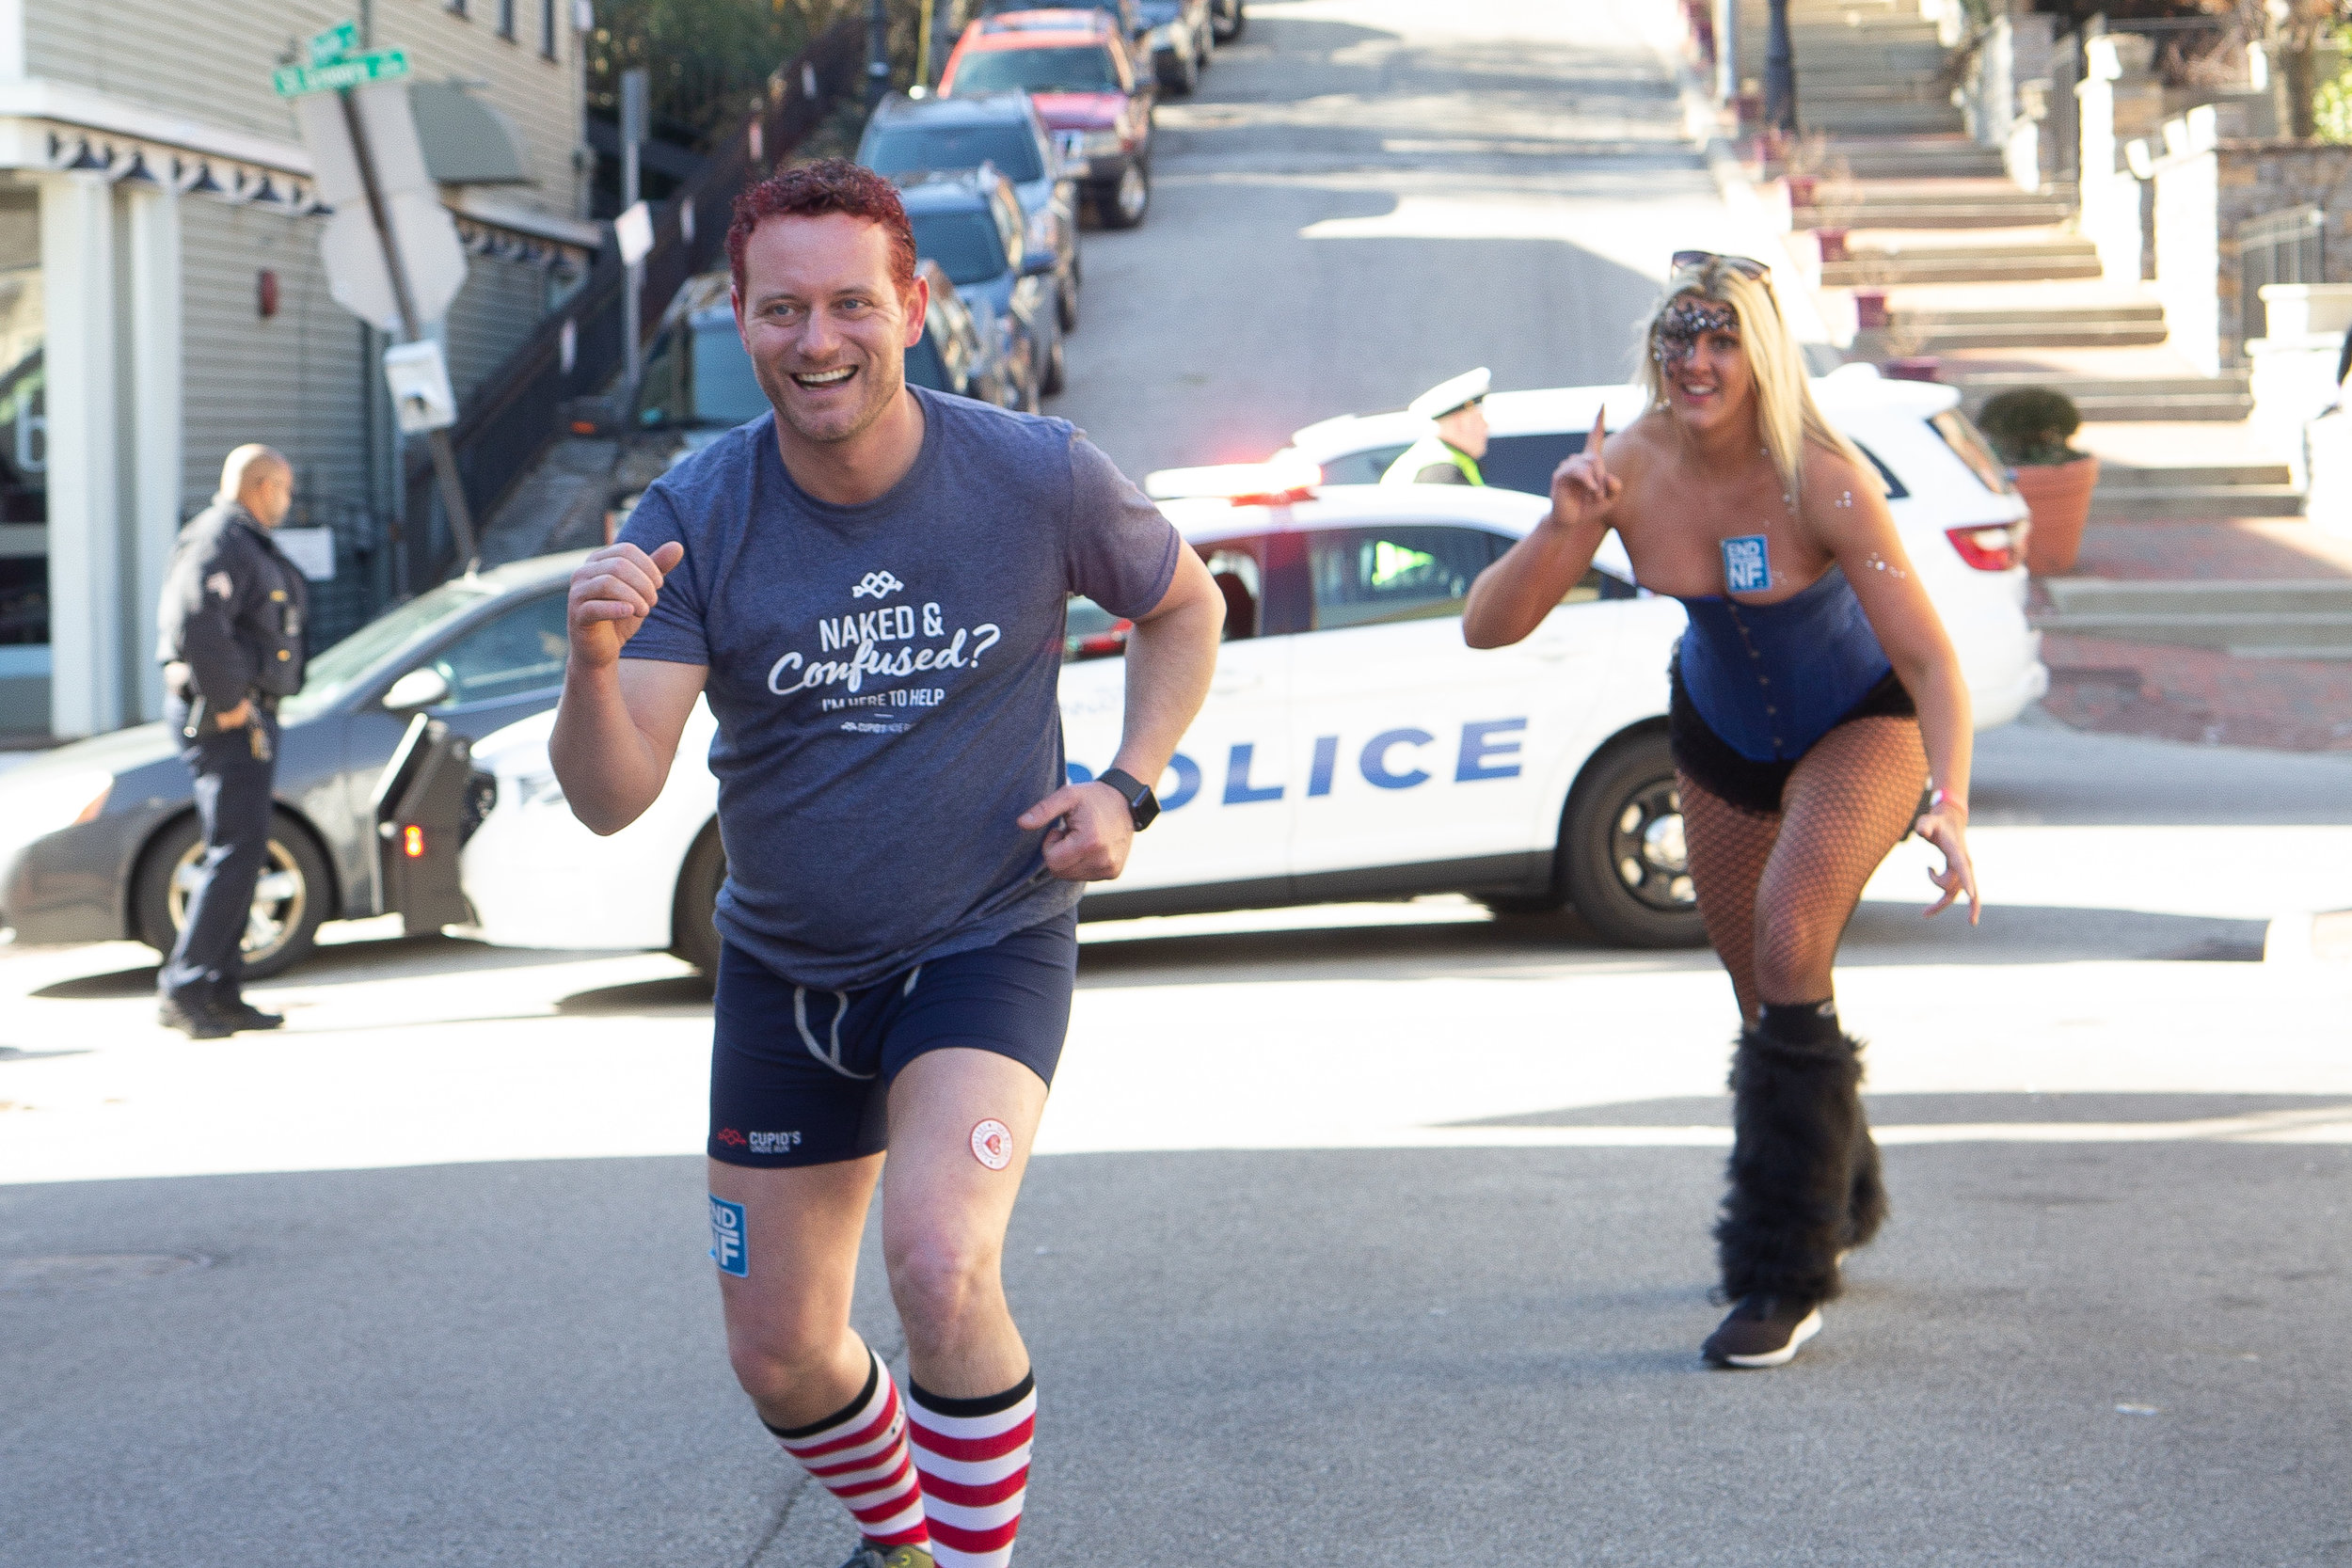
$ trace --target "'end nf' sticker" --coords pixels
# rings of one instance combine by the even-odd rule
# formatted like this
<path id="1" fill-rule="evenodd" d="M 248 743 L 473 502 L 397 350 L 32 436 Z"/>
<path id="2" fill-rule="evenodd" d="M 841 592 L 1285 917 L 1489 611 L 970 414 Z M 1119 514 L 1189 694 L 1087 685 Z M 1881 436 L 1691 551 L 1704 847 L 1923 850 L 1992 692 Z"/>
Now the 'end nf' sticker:
<path id="1" fill-rule="evenodd" d="M 745 1225 L 745 1212 L 742 1205 L 713 1196 L 708 1198 L 712 1237 L 709 1257 L 723 1274 L 740 1278 L 748 1275 L 748 1256 Z"/>
<path id="2" fill-rule="evenodd" d="M 1009 1165 L 1012 1157 L 1013 1142 L 1009 1129 L 1000 1121 L 992 1118 L 979 1121 L 972 1131 L 970 1140 L 973 1154 L 979 1163 L 992 1171 L 1002 1171 Z"/>
<path id="3" fill-rule="evenodd" d="M 1721 543 L 1727 591 L 1735 593 L 1766 591 L 1770 585 L 1770 573 L 1766 536 L 1760 534 L 1725 539 Z"/>

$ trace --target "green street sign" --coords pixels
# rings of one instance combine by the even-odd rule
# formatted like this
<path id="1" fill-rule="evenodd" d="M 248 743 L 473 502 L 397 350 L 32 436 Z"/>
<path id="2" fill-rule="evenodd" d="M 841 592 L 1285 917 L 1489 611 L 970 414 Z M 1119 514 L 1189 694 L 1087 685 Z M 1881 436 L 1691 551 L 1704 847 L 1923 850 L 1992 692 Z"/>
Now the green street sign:
<path id="1" fill-rule="evenodd" d="M 358 50 L 359 46 L 359 34 L 357 22 L 347 20 L 312 37 L 309 45 L 311 66 L 318 67 L 328 65 Z"/>
<path id="2" fill-rule="evenodd" d="M 410 71 L 404 51 L 387 50 L 352 55 L 313 67 L 282 67 L 274 71 L 274 87 L 278 96 L 290 98 L 321 91 L 344 89 L 404 77 Z"/>

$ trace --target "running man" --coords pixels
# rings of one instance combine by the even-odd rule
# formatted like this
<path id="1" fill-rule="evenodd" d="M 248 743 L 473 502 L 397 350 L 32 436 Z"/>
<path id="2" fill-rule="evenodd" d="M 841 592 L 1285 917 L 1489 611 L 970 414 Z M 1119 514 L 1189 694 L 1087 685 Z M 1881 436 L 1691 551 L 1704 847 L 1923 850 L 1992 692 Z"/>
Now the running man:
<path id="1" fill-rule="evenodd" d="M 599 834 L 621 830 L 656 800 L 698 693 L 719 721 L 711 755 L 729 875 L 720 899 L 708 1156 L 713 1242 L 733 1369 L 758 1414 L 790 1456 L 847 1504 L 862 1531 L 850 1568 L 1005 1564 L 1020 1524 L 1036 1402 L 1029 1358 L 1001 1290 L 1001 1244 L 1065 1033 L 1075 966 L 1074 911 L 1085 881 L 1114 879 L 1158 804 L 1150 791 L 1206 694 L 1223 604 L 1205 568 L 1157 510 L 1070 425 L 907 387 L 902 356 L 923 334 L 928 300 L 901 202 L 880 176 L 832 159 L 774 176 L 739 197 L 727 242 L 739 332 L 774 414 L 733 431 L 651 486 L 616 544 L 592 554 L 571 581 L 567 679 L 550 750 L 573 811 Z M 1122 748 L 1098 782 L 1066 784 L 1057 696 L 1066 596 L 1075 592 L 1131 620 Z M 883 1246 L 913 1374 L 905 1395 L 848 1322 L 860 1238 L 878 1178 L 884 1184 Z"/>

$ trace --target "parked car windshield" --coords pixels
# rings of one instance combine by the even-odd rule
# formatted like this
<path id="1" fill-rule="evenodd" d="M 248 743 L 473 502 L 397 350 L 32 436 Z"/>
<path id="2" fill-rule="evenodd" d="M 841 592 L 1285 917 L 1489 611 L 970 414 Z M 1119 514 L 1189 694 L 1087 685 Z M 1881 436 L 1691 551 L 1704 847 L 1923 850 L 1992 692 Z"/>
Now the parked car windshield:
<path id="1" fill-rule="evenodd" d="M 959 288 L 987 282 L 999 277 L 1009 265 L 1004 239 L 991 216 L 985 213 L 958 212 L 911 215 L 918 257 L 935 261 Z"/>
<path id="2" fill-rule="evenodd" d="M 950 126 L 905 126 L 879 132 L 870 150 L 866 165 L 885 176 L 917 171 L 976 168 L 984 163 L 993 164 L 1002 175 L 1019 183 L 1042 179 L 1044 170 L 1036 137 L 1026 125 L 1011 123 Z"/>
<path id="3" fill-rule="evenodd" d="M 1122 90 L 1109 52 L 1101 46 L 1086 45 L 993 51 L 967 55 L 957 69 L 953 92 L 967 95 L 1016 90 L 1031 91 L 1115 92 Z"/>
<path id="4" fill-rule="evenodd" d="M 308 661 L 303 689 L 283 703 L 280 715 L 290 722 L 331 707 L 395 651 L 496 593 L 481 582 L 460 580 L 440 585 L 372 621 Z"/>

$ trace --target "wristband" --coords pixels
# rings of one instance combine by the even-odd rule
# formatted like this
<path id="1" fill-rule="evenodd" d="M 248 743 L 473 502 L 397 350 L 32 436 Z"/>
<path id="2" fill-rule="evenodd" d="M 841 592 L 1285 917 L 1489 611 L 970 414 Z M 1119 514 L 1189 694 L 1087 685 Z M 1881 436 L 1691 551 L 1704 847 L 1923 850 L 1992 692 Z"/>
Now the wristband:
<path id="1" fill-rule="evenodd" d="M 1957 807 L 1963 816 L 1969 813 L 1967 803 L 1940 787 L 1933 790 L 1930 798 L 1930 812 L 1937 811 L 1949 807 Z"/>

